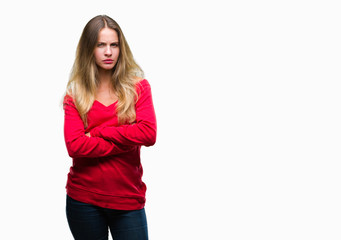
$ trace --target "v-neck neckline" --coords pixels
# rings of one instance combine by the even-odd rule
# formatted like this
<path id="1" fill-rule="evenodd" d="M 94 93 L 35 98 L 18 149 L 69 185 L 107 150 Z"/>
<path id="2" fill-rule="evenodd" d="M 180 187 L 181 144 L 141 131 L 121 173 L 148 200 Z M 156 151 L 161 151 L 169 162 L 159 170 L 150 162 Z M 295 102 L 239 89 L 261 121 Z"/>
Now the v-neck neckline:
<path id="1" fill-rule="evenodd" d="M 93 101 L 96 102 L 100 105 L 105 108 L 108 108 L 112 106 L 117 104 L 118 100 L 117 100 L 114 102 L 108 105 L 104 105 L 104 104 L 97 100 Z"/>

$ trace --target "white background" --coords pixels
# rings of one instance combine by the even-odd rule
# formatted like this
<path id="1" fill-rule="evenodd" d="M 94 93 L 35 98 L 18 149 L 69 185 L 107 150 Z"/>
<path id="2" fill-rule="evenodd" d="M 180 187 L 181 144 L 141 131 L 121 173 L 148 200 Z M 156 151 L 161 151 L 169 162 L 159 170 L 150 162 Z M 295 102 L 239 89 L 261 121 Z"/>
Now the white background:
<path id="1" fill-rule="evenodd" d="M 71 160 L 66 151 L 63 136 L 63 113 L 60 103 L 74 59 L 76 46 L 84 26 L 93 16 L 106 13 L 120 24 L 137 61 L 144 70 L 151 85 L 158 122 L 158 137 L 156 146 L 142 149 L 144 180 L 148 187 L 146 208 L 151 240 L 182 239 L 216 239 L 247 240 L 340 239 L 341 210 L 340 173 L 341 116 L 340 112 L 341 16 L 338 1 L 269 1 L 240 0 L 236 1 L 82 1 L 11 1 L 0 5 L 1 92 L 0 96 L 1 112 L 0 122 L 1 152 L 0 185 L 1 189 L 0 212 L 1 224 L 0 239 L 72 239 L 65 216 L 65 183 Z"/>

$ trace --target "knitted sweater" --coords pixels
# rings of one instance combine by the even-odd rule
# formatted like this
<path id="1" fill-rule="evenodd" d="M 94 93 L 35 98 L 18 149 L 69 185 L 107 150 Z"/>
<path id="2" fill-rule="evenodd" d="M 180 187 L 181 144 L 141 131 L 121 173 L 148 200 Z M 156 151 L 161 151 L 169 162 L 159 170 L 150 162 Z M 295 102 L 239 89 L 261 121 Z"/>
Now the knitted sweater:
<path id="1" fill-rule="evenodd" d="M 106 208 L 122 210 L 136 210 L 144 207 L 145 201 L 146 186 L 142 180 L 143 171 L 140 158 L 140 150 L 142 145 L 147 146 L 155 145 L 156 137 L 156 118 L 152 100 L 151 89 L 148 81 L 144 79 L 137 84 L 136 88 L 138 95 L 138 99 L 135 106 L 136 112 L 136 120 L 133 124 L 125 125 L 119 125 L 117 117 L 115 113 L 117 102 L 110 105 L 106 106 L 96 100 L 87 115 L 88 122 L 88 126 L 85 128 L 80 116 L 71 96 L 66 95 L 64 99 L 64 110 L 65 114 L 64 127 L 64 134 L 66 146 L 69 156 L 73 158 L 73 163 L 70 169 L 66 187 L 68 195 L 76 200 Z M 90 132 L 91 138 L 84 134 Z"/>

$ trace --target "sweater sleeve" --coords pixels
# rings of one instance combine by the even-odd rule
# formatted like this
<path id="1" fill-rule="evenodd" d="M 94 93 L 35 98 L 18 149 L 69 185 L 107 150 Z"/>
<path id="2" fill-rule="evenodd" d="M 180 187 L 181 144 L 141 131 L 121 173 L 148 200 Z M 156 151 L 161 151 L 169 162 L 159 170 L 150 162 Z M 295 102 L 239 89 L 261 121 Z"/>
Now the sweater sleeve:
<path id="1" fill-rule="evenodd" d="M 128 146 L 119 146 L 113 142 L 107 141 L 104 139 L 97 137 L 89 137 L 85 135 L 84 125 L 79 114 L 77 109 L 73 102 L 72 97 L 66 96 L 63 103 L 64 113 L 64 135 L 66 146 L 69 156 L 73 158 L 80 157 L 101 157 L 118 154 L 131 150 L 132 148 Z"/>
<path id="2" fill-rule="evenodd" d="M 155 112 L 152 99 L 151 88 L 147 80 L 144 79 L 137 84 L 138 100 L 136 103 L 136 122 L 132 124 L 128 125 L 123 125 L 116 127 L 99 127 L 95 128 L 90 131 L 91 136 L 100 137 L 111 141 L 115 143 L 127 145 L 138 145 L 151 146 L 155 144 L 156 138 L 156 132 L 157 128 Z"/>

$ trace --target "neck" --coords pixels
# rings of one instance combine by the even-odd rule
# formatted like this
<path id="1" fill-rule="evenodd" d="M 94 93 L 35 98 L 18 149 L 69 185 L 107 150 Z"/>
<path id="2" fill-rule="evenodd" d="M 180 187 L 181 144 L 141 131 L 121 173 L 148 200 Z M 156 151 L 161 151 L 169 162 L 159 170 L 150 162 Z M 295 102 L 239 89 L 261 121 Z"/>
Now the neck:
<path id="1" fill-rule="evenodd" d="M 109 70 L 110 71 L 106 70 L 100 69 L 99 68 L 98 73 L 99 86 L 104 87 L 111 87 L 111 71 Z"/>

